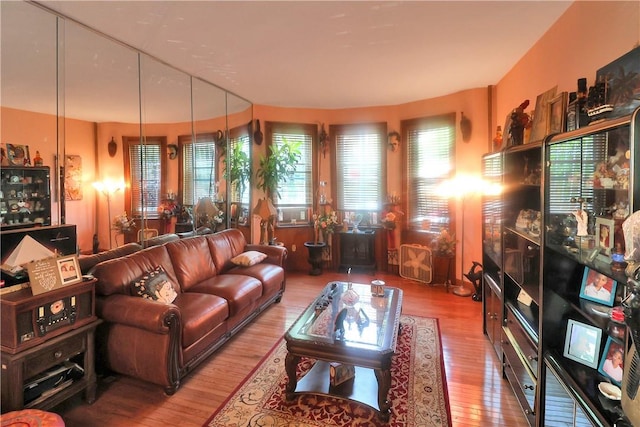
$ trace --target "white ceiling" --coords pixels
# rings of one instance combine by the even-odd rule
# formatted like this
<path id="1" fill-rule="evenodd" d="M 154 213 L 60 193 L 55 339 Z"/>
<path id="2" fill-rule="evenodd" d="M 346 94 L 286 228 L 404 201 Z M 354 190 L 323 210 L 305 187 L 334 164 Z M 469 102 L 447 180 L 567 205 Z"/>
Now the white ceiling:
<path id="1" fill-rule="evenodd" d="M 151 55 L 186 72 L 222 87 L 256 104 L 274 106 L 331 109 L 399 104 L 450 94 L 463 90 L 496 84 L 549 28 L 570 5 L 571 1 L 136 1 L 40 1 L 47 7 Z"/>

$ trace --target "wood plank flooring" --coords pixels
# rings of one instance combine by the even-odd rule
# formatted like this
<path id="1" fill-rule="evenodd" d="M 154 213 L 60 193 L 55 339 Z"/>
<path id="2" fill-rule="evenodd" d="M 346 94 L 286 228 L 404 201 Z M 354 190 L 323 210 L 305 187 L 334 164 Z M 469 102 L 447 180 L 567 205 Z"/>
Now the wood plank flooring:
<path id="1" fill-rule="evenodd" d="M 80 394 L 52 410 L 65 418 L 67 427 L 131 426 L 201 426 L 235 389 L 279 339 L 329 280 L 346 280 L 346 274 L 327 271 L 315 278 L 304 273 L 288 273 L 287 289 L 281 303 L 273 305 L 184 379 L 178 391 L 172 396 L 165 396 L 160 387 L 123 376 L 106 377 L 99 380 L 97 398 L 93 405 L 87 405 Z M 376 273 L 375 277 L 385 280 L 388 285 L 404 289 L 403 314 L 438 318 L 441 335 L 453 426 L 485 427 L 490 426 L 527 427 L 527 422 L 506 380 L 501 377 L 499 362 L 491 345 L 482 332 L 482 304 L 467 297 L 459 297 L 447 292 L 443 285 L 431 286 L 383 273 Z M 367 274 L 351 274 L 354 282 L 369 283 L 375 276 Z"/>

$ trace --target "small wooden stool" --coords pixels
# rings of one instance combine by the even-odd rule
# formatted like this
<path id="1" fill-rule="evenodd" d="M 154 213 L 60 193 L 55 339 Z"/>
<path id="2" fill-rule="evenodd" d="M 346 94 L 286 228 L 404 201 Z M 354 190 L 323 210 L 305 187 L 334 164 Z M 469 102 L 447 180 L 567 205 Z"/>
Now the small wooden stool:
<path id="1" fill-rule="evenodd" d="M 0 416 L 1 423 L 1 427 L 65 427 L 65 423 L 61 416 L 55 413 L 34 409 L 26 409 L 24 410 L 9 412 Z"/>

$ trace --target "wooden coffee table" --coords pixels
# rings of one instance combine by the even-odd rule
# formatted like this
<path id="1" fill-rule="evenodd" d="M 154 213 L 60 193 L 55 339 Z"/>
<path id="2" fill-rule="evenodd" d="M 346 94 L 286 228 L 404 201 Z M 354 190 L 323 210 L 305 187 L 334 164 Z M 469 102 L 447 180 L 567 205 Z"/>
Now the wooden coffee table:
<path id="1" fill-rule="evenodd" d="M 390 403 L 387 398 L 391 382 L 391 364 L 397 341 L 402 303 L 402 289 L 385 286 L 384 296 L 372 296 L 370 285 L 341 282 L 330 282 L 285 334 L 288 353 L 284 362 L 288 378 L 285 397 L 290 401 L 298 393 L 314 393 L 336 395 L 362 402 L 378 410 L 382 420 L 388 421 L 390 414 Z M 356 366 L 356 371 L 354 379 L 333 387 L 329 380 L 329 362 L 335 362 Z M 295 370 L 302 356 L 318 360 L 313 367 L 298 383 Z M 336 318 L 344 308 L 344 332 L 335 330 Z"/>

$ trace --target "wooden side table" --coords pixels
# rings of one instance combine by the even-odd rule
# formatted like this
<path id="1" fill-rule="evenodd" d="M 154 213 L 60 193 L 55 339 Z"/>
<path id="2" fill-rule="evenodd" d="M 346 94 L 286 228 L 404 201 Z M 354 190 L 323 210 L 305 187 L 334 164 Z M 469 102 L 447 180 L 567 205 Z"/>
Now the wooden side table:
<path id="1" fill-rule="evenodd" d="M 96 320 L 90 323 L 48 340 L 36 346 L 15 354 L 1 353 L 2 370 L 1 383 L 1 404 L 2 412 L 20 410 L 24 408 L 50 409 L 79 392 L 84 391 L 86 401 L 91 404 L 95 401 L 97 381 L 95 371 L 95 356 L 94 345 L 96 328 L 103 320 Z M 66 385 L 62 384 L 45 392 L 41 396 L 26 404 L 24 402 L 24 385 L 26 381 L 80 354 L 82 358 L 84 373 L 82 377 Z"/>

